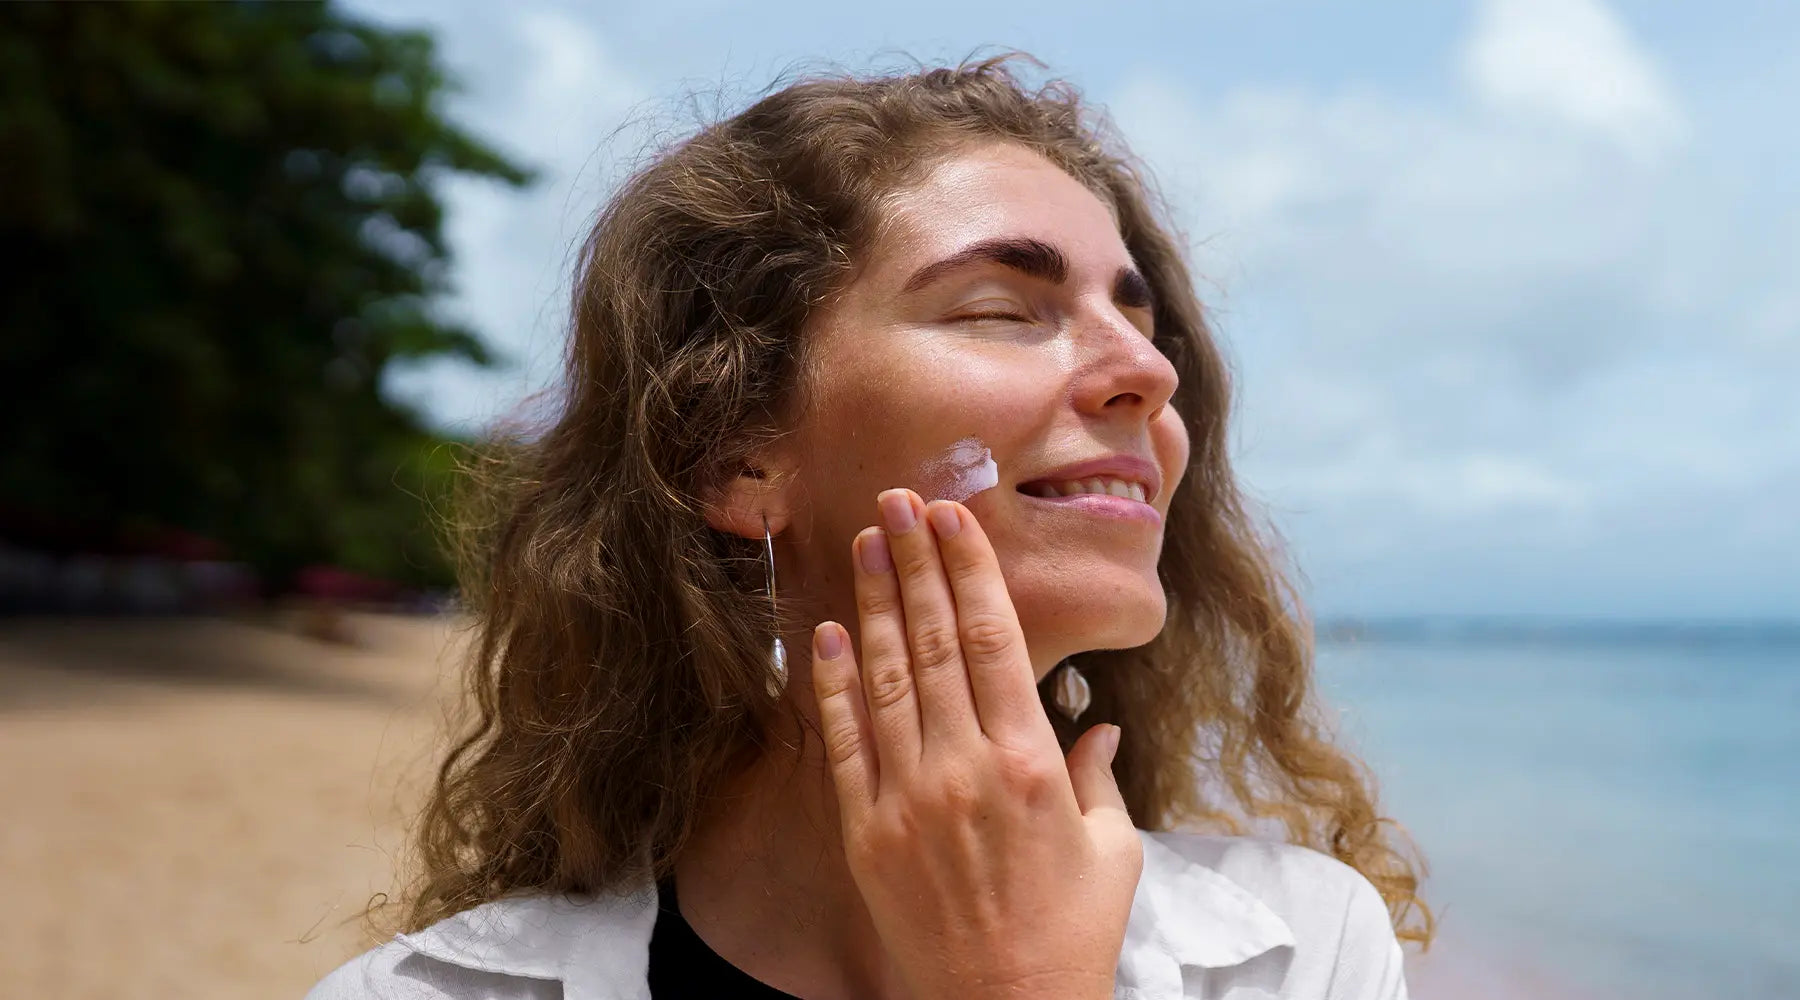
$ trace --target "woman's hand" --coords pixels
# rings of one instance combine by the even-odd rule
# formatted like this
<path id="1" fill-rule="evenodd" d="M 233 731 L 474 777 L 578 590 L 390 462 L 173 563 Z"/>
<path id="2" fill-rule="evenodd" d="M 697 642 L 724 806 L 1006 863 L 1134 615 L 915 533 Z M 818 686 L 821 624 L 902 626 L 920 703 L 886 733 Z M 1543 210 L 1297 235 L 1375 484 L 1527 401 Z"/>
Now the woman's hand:
<path id="1" fill-rule="evenodd" d="M 889 490 L 879 500 L 886 529 L 867 528 L 852 545 L 861 639 L 861 672 L 844 628 L 828 621 L 815 629 L 812 670 L 826 752 L 838 795 L 848 865 L 880 935 L 916 1000 L 1095 1000 L 1110 998 L 1130 908 L 1142 865 L 1142 847 L 1110 770 L 1117 729 L 1098 725 L 1084 734 L 1065 760 L 1039 700 L 1023 634 L 990 542 L 968 509 L 948 500 L 925 506 L 911 490 Z"/>

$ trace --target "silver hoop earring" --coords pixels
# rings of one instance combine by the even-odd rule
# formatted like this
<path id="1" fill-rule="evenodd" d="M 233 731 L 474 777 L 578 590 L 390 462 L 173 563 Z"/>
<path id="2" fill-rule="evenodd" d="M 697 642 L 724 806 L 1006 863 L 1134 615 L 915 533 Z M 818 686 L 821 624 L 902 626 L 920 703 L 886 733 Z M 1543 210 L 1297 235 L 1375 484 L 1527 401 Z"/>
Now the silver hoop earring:
<path id="1" fill-rule="evenodd" d="M 780 698 L 785 690 L 787 679 L 787 656 L 784 643 L 778 632 L 772 643 L 770 658 L 772 670 L 767 682 L 767 690 L 772 698 Z M 763 520 L 765 531 L 765 550 L 767 566 L 768 593 L 778 630 L 780 620 L 776 603 L 775 559 L 767 519 L 765 514 Z"/>
<path id="2" fill-rule="evenodd" d="M 1087 709 L 1091 702 L 1091 691 L 1088 683 L 1072 660 L 1065 660 L 1059 667 L 1053 685 L 1053 698 L 1059 709 L 1072 721 L 1076 721 Z"/>

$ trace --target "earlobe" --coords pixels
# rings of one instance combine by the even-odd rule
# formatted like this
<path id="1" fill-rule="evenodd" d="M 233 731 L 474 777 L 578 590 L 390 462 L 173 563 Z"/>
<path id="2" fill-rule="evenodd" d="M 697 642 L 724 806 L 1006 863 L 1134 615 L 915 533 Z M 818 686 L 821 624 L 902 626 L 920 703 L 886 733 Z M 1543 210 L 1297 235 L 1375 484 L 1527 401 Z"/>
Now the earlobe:
<path id="1" fill-rule="evenodd" d="M 716 490 L 706 509 L 706 521 L 714 529 L 741 537 L 759 540 L 763 539 L 766 521 L 768 531 L 777 534 L 786 527 L 790 516 L 788 496 L 789 476 L 784 470 L 770 468 L 764 465 L 747 464 L 743 470 Z"/>

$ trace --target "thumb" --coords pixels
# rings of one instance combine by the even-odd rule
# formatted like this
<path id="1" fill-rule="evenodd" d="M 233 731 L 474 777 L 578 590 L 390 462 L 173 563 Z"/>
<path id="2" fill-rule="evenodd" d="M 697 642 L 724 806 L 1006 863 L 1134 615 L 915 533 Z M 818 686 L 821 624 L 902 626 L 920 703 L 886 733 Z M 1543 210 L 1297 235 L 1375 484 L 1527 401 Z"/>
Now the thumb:
<path id="1" fill-rule="evenodd" d="M 1080 811 L 1085 815 L 1096 809 L 1113 808 L 1124 814 L 1126 807 L 1112 770 L 1112 764 L 1120 731 L 1118 725 L 1102 724 L 1091 728 L 1080 737 L 1067 756 L 1067 767 Z"/>

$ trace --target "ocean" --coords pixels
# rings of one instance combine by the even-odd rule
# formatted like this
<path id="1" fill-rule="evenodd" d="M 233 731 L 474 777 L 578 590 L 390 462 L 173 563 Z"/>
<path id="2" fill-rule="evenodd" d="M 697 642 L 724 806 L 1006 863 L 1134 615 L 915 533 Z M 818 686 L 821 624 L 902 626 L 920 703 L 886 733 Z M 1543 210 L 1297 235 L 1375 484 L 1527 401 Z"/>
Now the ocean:
<path id="1" fill-rule="evenodd" d="M 1501 954 L 1526 956 L 1577 995 L 1614 1000 L 1800 998 L 1800 629 L 1789 627 L 1608 627 L 1549 630 L 1400 626 L 1335 632 L 1318 646 L 1319 682 L 1348 743 L 1373 767 L 1381 783 L 1382 811 L 1408 828 L 1431 866 L 1422 894 L 1440 918 L 1440 930 Z"/>

